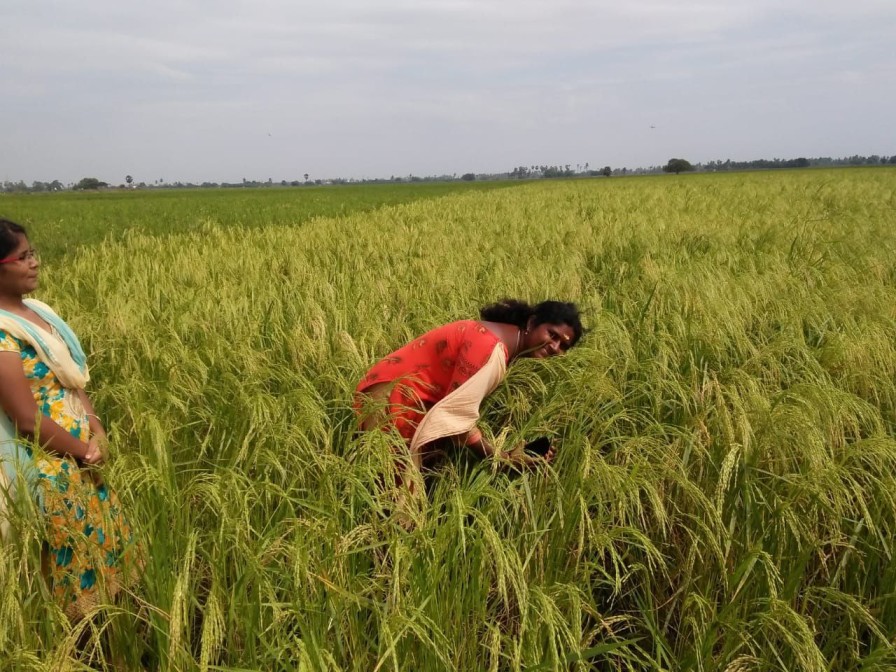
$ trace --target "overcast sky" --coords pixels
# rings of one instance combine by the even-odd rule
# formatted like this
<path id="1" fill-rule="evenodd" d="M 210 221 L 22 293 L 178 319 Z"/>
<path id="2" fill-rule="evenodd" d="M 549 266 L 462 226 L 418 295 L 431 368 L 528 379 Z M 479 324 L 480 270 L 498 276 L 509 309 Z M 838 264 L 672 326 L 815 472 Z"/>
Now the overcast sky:
<path id="1" fill-rule="evenodd" d="M 551 164 L 632 167 L 662 164 L 675 155 L 695 161 L 896 153 L 896 0 L 251 0 L 156 0 L 148 2 L 1 0 L 0 17 L 0 179 L 76 181 L 87 175 L 118 184 L 130 173 L 138 181 L 224 181 L 344 177 L 379 177 L 505 171 L 518 165 Z"/>

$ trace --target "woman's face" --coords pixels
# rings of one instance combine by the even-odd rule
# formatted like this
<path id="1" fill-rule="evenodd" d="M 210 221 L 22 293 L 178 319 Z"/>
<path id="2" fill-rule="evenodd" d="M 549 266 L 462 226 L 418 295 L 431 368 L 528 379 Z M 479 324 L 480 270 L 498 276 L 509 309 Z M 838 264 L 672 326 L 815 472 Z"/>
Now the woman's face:
<path id="1" fill-rule="evenodd" d="M 545 358 L 565 353 L 571 346 L 575 337 L 574 329 L 566 324 L 544 323 L 529 327 L 528 332 L 524 337 L 522 348 L 531 358 Z"/>
<path id="2" fill-rule="evenodd" d="M 17 295 L 25 295 L 37 289 L 38 285 L 38 273 L 40 264 L 28 239 L 22 234 L 18 234 L 18 245 L 0 260 L 0 291 L 6 294 Z"/>

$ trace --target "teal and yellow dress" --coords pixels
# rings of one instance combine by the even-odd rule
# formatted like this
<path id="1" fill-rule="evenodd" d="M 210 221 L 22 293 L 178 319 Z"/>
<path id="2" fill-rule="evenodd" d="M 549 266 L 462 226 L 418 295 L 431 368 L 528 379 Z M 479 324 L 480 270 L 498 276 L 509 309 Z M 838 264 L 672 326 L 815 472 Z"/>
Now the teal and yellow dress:
<path id="1" fill-rule="evenodd" d="M 116 497 L 105 484 L 97 483 L 91 474 L 82 471 L 73 458 L 60 456 L 26 445 L 25 450 L 32 463 L 32 488 L 47 522 L 44 563 L 53 594 L 69 618 L 77 621 L 104 596 L 109 599 L 118 592 L 132 572 L 128 557 L 133 543 L 130 526 L 122 514 Z M 39 411 L 84 443 L 90 436 L 89 419 L 77 390 L 64 387 L 55 374 L 40 358 L 32 345 L 0 329 L 0 352 L 18 352 Z"/>

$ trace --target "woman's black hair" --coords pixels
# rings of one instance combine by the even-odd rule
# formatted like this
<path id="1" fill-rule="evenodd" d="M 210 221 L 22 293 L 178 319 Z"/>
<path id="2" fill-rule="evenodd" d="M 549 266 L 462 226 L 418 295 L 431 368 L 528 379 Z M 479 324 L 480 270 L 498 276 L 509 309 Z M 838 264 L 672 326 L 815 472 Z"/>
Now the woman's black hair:
<path id="1" fill-rule="evenodd" d="M 480 308 L 480 315 L 481 319 L 488 321 L 514 325 L 522 329 L 529 327 L 529 321 L 533 319 L 532 326 L 546 323 L 550 324 L 567 325 L 573 329 L 574 334 L 570 347 L 579 341 L 584 332 L 578 308 L 574 303 L 549 300 L 534 305 L 515 299 L 502 299 L 496 303 Z"/>
<path id="2" fill-rule="evenodd" d="M 0 258 L 5 258 L 19 245 L 18 235 L 28 235 L 24 227 L 10 220 L 0 218 Z"/>

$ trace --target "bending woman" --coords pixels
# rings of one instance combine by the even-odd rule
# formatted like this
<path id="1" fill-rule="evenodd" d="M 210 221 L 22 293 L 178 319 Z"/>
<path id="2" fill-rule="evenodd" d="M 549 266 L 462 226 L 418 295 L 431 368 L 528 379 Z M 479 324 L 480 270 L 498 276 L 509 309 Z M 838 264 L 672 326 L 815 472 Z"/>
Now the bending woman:
<path id="1" fill-rule="evenodd" d="M 0 219 L 0 415 L 0 521 L 9 527 L 3 508 L 25 489 L 36 501 L 48 527 L 44 549 L 44 566 L 52 592 L 67 616 L 76 622 L 104 595 L 111 598 L 120 589 L 126 550 L 131 544 L 131 533 L 112 492 L 82 466 L 99 466 L 104 460 L 105 431 L 84 389 L 89 377 L 83 351 L 74 333 L 46 304 L 23 297 L 37 288 L 40 263 L 23 227 L 8 220 Z"/>
<path id="2" fill-rule="evenodd" d="M 507 365 L 519 357 L 546 358 L 564 353 L 577 343 L 583 332 L 578 310 L 573 303 L 546 301 L 533 306 L 518 300 L 506 299 L 480 310 L 481 321 L 466 320 L 451 323 L 432 330 L 384 358 L 370 369 L 356 388 L 356 406 L 361 416 L 361 429 L 394 427 L 408 443 L 411 461 L 418 472 L 424 464 L 428 446 L 442 439 L 450 438 L 469 447 L 484 457 L 495 455 L 495 448 L 487 442 L 476 425 L 482 400 L 496 388 L 506 374 Z M 519 446 L 506 455 L 511 461 L 522 464 L 532 461 Z M 554 456 L 551 449 L 545 456 L 548 461 Z M 362 404 L 363 395 L 367 395 L 369 404 Z"/>

